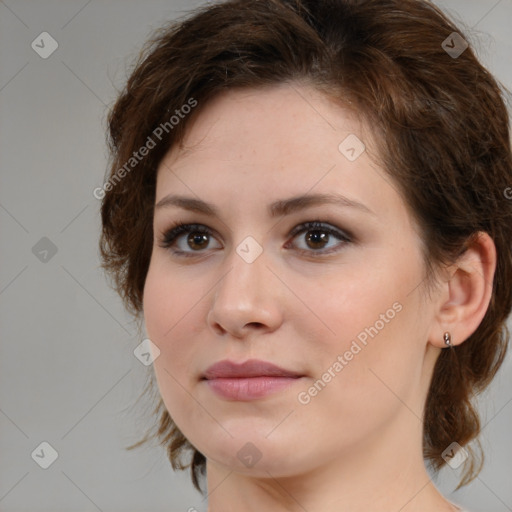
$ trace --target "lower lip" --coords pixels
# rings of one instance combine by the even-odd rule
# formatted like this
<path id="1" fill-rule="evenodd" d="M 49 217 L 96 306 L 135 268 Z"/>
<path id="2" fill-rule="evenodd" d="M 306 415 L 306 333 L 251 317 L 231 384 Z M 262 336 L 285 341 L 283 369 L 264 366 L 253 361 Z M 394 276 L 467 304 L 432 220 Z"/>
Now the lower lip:
<path id="1" fill-rule="evenodd" d="M 211 390 L 220 396 L 226 398 L 234 400 L 252 400 L 264 397 L 284 389 L 290 386 L 294 383 L 300 380 L 300 378 L 276 377 L 263 377 L 239 378 L 217 378 L 206 381 Z"/>

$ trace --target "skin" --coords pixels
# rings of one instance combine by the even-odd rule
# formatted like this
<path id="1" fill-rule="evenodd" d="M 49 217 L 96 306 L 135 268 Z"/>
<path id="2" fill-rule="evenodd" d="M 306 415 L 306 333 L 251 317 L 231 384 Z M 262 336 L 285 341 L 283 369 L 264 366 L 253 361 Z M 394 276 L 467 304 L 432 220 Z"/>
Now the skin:
<path id="1" fill-rule="evenodd" d="M 183 147 L 173 147 L 162 161 L 157 174 L 156 205 L 169 194 L 183 195 L 214 204 L 220 216 L 210 216 L 171 205 L 156 208 L 154 218 L 155 241 L 144 293 L 144 317 L 148 336 L 161 352 L 153 364 L 161 396 L 173 420 L 193 445 L 206 456 L 209 512 L 251 511 L 374 512 L 385 510 L 435 512 L 457 510 L 436 489 L 426 472 L 422 454 L 422 413 L 435 361 L 444 347 L 443 332 L 450 331 L 454 345 L 462 342 L 479 326 L 489 303 L 496 256 L 493 241 L 484 233 L 446 273 L 431 296 L 425 294 L 420 232 L 391 179 L 370 159 L 371 132 L 345 109 L 305 84 L 283 84 L 260 90 L 229 91 L 208 103 L 188 128 Z M 254 401 L 231 401 L 215 395 L 199 377 L 212 363 L 225 359 L 241 362 L 251 358 L 266 360 L 305 375 L 286 389 Z M 271 202 L 304 194 L 337 192 L 365 205 L 373 214 L 351 207 L 323 204 L 271 219 L 266 208 Z M 353 341 L 398 302 L 401 308 L 347 363 L 306 405 L 297 400 L 351 347 Z M 163 235 L 175 221 L 206 225 L 213 231 L 202 246 L 186 243 L 189 232 L 179 237 L 174 248 L 190 253 L 191 257 L 180 256 L 161 246 Z M 308 221 L 318 221 L 353 235 L 348 243 L 322 231 L 324 244 L 307 242 L 313 228 L 291 236 L 293 227 Z M 350 133 L 365 142 L 367 149 L 352 163 L 337 148 Z M 248 264 L 235 250 L 250 235 L 264 250 L 254 262 Z M 250 468 L 237 457 L 238 451 L 250 441 L 262 457 Z"/>

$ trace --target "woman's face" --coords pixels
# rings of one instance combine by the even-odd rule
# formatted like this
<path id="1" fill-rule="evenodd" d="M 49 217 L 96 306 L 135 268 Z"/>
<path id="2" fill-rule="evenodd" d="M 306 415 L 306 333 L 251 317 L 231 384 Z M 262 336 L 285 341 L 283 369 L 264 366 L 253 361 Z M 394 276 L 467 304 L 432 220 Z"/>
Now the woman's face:
<path id="1" fill-rule="evenodd" d="M 403 200 L 389 178 L 369 157 L 370 134 L 346 111 L 309 87 L 282 85 L 263 90 L 230 91 L 209 103 L 190 126 L 182 148 L 172 148 L 158 169 L 154 226 L 155 240 L 144 292 L 144 312 L 147 335 L 161 352 L 154 365 L 161 396 L 174 422 L 192 444 L 214 464 L 259 476 L 286 476 L 304 472 L 344 457 L 361 462 L 379 446 L 416 441 L 420 452 L 422 411 L 432 368 L 439 351 L 428 343 L 435 308 L 423 296 L 424 273 L 419 236 Z M 258 396 L 256 380 L 207 381 L 201 377 L 211 364 L 228 359 L 238 364 L 250 359 L 267 361 L 301 376 L 286 380 L 276 378 L 269 392 Z M 174 236 L 167 234 L 175 223 L 194 224 Z M 232 395 L 220 395 L 217 388 L 232 389 Z M 333 201 L 312 199 L 327 194 Z M 299 197 L 312 197 L 307 201 L 290 201 Z M 261 378 L 259 386 L 270 385 Z"/>

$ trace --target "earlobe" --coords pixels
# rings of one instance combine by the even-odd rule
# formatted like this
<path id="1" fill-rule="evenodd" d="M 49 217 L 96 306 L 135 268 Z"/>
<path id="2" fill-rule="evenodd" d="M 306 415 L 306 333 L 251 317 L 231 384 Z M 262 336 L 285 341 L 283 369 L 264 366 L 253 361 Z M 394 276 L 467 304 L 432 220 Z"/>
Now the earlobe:
<path id="1" fill-rule="evenodd" d="M 482 321 L 487 311 L 492 296 L 493 280 L 496 267 L 496 250 L 494 242 L 486 232 L 480 232 L 473 237 L 466 250 L 450 268 L 450 277 L 443 285 L 445 292 L 440 300 L 435 322 L 432 327 L 429 340 L 433 345 L 442 348 L 459 345 L 474 333 Z M 449 333 L 449 346 L 447 340 L 445 333 Z"/>

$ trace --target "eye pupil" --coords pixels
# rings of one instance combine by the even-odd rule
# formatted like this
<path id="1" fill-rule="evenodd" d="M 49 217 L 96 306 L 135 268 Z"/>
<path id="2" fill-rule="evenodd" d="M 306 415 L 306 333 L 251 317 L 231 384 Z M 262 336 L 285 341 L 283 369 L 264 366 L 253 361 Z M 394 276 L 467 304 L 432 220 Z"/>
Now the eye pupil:
<path id="1" fill-rule="evenodd" d="M 199 233 L 195 232 L 197 233 L 191 233 L 187 241 L 189 244 L 191 248 L 195 248 L 192 246 L 195 246 L 200 249 L 203 248 L 208 245 L 208 235 Z"/>
<path id="2" fill-rule="evenodd" d="M 306 237 L 308 245 L 313 244 L 312 248 L 322 248 L 328 243 L 329 239 L 329 234 L 318 230 L 313 231 L 309 231 Z"/>

